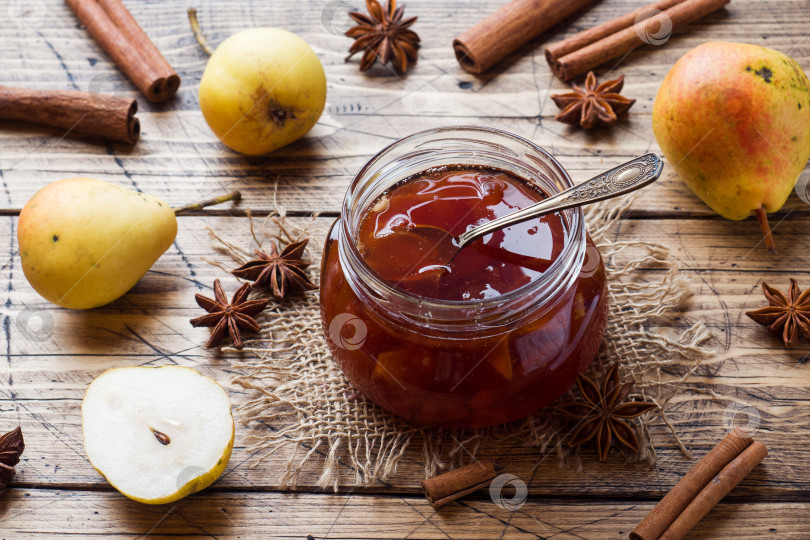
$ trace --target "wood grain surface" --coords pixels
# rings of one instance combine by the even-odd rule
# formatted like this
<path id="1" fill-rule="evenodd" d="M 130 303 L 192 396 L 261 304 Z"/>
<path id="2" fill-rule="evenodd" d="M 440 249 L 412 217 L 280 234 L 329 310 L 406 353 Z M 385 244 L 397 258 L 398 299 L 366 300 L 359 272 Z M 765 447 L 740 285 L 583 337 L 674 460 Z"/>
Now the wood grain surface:
<path id="1" fill-rule="evenodd" d="M 550 95 L 568 87 L 550 75 L 541 46 L 645 4 L 643 0 L 606 0 L 509 57 L 498 71 L 477 78 L 458 68 L 450 45 L 452 38 L 503 3 L 497 0 L 408 1 L 407 14 L 420 16 L 415 27 L 423 41 L 418 65 L 405 79 L 379 67 L 360 75 L 356 62 L 343 63 L 350 41 L 341 35 L 347 7 L 360 9 L 362 2 L 341 0 L 252 2 L 197 0 L 193 3 L 127 0 L 126 4 L 184 81 L 176 98 L 162 106 L 149 103 L 137 93 L 59 0 L 0 1 L 0 85 L 109 91 L 139 98 L 143 137 L 133 149 L 26 124 L 0 123 L 0 431 L 22 425 L 27 447 L 8 492 L 0 498 L 0 538 L 51 537 L 61 535 L 111 536 L 354 538 L 623 538 L 656 502 L 695 462 L 680 454 L 663 424 L 652 426 L 658 457 L 655 467 L 626 463 L 617 456 L 600 465 L 591 450 L 584 451 L 582 473 L 549 459 L 537 465 L 537 455 L 519 442 L 482 449 L 482 456 L 497 458 L 529 486 L 529 502 L 515 513 L 496 506 L 485 491 L 436 513 L 418 493 L 424 462 L 414 446 L 389 482 L 365 488 L 347 487 L 336 494 L 317 490 L 317 463 L 306 469 L 295 494 L 279 486 L 289 449 L 281 450 L 254 468 L 244 443 L 250 429 L 238 426 L 233 457 L 223 477 L 210 488 L 172 505 L 151 507 L 132 502 L 114 491 L 87 462 L 82 445 L 80 407 L 85 388 L 101 371 L 118 366 L 176 364 L 193 366 L 224 384 L 237 406 L 247 395 L 231 382 L 235 353 L 215 355 L 201 347 L 210 331 L 191 328 L 187 320 L 200 313 L 192 296 L 209 292 L 215 277 L 232 290 L 236 282 L 205 260 L 215 258 L 208 228 L 240 246 L 251 247 L 246 208 L 261 217 L 280 205 L 301 225 L 315 212 L 317 229 L 324 230 L 336 215 L 350 177 L 378 150 L 409 132 L 446 125 L 473 124 L 502 128 L 526 137 L 549 149 L 578 181 L 644 152 L 658 150 L 650 125 L 652 102 L 662 77 L 677 58 L 698 44 L 713 40 L 744 41 L 783 50 L 810 71 L 810 2 L 803 0 L 734 0 L 728 7 L 679 31 L 662 47 L 643 47 L 599 72 L 626 75 L 625 95 L 638 99 L 628 119 L 611 129 L 585 133 L 556 123 Z M 761 280 L 784 289 L 790 276 L 809 287 L 810 207 L 794 194 L 772 221 L 779 253 L 765 253 L 756 221 L 730 222 L 714 216 L 668 168 L 663 179 L 643 192 L 629 214 L 615 228 L 615 238 L 648 240 L 668 246 L 695 294 L 682 310 L 652 324 L 662 332 L 674 333 L 702 320 L 712 330 L 714 352 L 670 406 L 670 418 L 693 456 L 700 457 L 728 430 L 730 419 L 752 417 L 771 455 L 693 531 L 692 538 L 810 538 L 809 346 L 785 352 L 779 341 L 744 316 L 744 311 L 763 305 Z M 47 304 L 24 280 L 16 243 L 16 216 L 29 197 L 49 182 L 68 176 L 90 176 L 153 194 L 177 205 L 240 188 L 244 202 L 182 216 L 176 242 L 129 294 L 108 306 L 82 313 Z M 309 136 L 270 156 L 250 159 L 225 149 L 207 128 L 198 107 L 197 88 L 206 60 L 188 28 L 185 11 L 190 4 L 198 9 L 200 22 L 214 45 L 241 28 L 282 25 L 310 42 L 324 64 L 329 82 L 327 110 Z M 639 269 L 638 280 L 648 279 L 662 270 L 654 267 Z M 315 236 L 310 247 L 317 258 L 323 236 Z"/>

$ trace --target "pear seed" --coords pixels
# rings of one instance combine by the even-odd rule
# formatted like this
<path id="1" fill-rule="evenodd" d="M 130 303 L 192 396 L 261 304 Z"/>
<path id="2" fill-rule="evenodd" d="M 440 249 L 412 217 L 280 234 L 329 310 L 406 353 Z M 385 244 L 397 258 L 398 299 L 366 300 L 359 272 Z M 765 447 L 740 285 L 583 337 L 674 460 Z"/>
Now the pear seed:
<path id="1" fill-rule="evenodd" d="M 171 441 L 171 440 L 168 435 L 165 434 L 153 428 L 150 428 L 156 439 L 163 445 L 169 445 Z"/>

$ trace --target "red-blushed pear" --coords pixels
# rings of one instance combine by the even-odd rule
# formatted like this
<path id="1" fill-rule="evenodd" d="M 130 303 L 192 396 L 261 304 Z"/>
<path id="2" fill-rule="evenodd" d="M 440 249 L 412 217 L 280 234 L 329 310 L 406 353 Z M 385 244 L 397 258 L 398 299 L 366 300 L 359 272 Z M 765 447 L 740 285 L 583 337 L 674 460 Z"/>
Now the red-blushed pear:
<path id="1" fill-rule="evenodd" d="M 760 222 L 767 247 L 773 252 L 774 246 L 766 214 L 780 210 L 810 157 L 810 82 L 797 62 L 781 52 L 755 45 L 727 42 L 709 42 L 695 48 L 678 60 L 666 76 L 658 92 L 653 109 L 653 131 L 665 156 L 692 191 L 717 213 L 728 219 L 741 220 L 755 213 Z"/>

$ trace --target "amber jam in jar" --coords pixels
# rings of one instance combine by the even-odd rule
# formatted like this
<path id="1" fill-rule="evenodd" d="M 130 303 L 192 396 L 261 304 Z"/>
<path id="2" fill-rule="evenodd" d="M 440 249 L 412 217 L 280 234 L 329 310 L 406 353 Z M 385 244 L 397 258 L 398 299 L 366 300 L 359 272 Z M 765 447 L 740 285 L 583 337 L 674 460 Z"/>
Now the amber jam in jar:
<path id="1" fill-rule="evenodd" d="M 461 250 L 450 260 L 444 260 L 435 238 L 419 234 L 416 225 L 430 225 L 457 237 L 470 226 L 487 222 L 540 201 L 546 197 L 536 187 L 504 171 L 484 167 L 445 166 L 423 171 L 394 185 L 369 206 L 361 220 L 355 243 L 366 264 L 391 285 L 413 294 L 430 298 L 454 301 L 487 299 L 508 293 L 539 278 L 563 249 L 566 232 L 562 218 L 556 213 L 497 231 Z"/>
<path id="2" fill-rule="evenodd" d="M 417 423 L 453 427 L 478 427 L 508 422 L 535 412 L 564 393 L 595 356 L 604 332 L 607 315 L 606 276 L 599 252 L 586 235 L 581 210 L 573 209 L 534 219 L 485 236 L 458 252 L 450 261 L 443 259 L 433 240 L 420 234 L 418 226 L 432 226 L 456 235 L 474 226 L 532 204 L 571 185 L 568 175 L 548 153 L 524 139 L 496 130 L 460 127 L 421 132 L 396 142 L 375 156 L 355 177 L 345 199 L 340 219 L 332 226 L 324 250 L 321 283 L 321 307 L 325 337 L 345 376 L 374 402 L 398 416 Z"/>

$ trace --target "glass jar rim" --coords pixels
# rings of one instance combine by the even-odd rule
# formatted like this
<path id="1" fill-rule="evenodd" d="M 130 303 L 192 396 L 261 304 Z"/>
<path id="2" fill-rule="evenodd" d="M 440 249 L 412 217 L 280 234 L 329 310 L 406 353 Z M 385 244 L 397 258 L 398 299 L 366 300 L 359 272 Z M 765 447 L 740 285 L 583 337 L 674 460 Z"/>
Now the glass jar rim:
<path id="1" fill-rule="evenodd" d="M 510 143 L 519 146 L 536 165 L 541 165 L 553 173 L 552 184 L 543 184 L 542 189 L 557 187 L 557 193 L 574 185 L 567 172 L 549 152 L 525 138 L 499 129 L 473 126 L 451 126 L 416 132 L 392 143 L 373 156 L 357 173 L 350 184 L 342 205 L 339 255 L 343 268 L 355 271 L 375 296 L 384 296 L 394 300 L 399 306 L 410 304 L 418 306 L 418 312 L 430 314 L 431 320 L 436 320 L 437 312 L 447 312 L 447 316 L 458 310 L 483 314 L 488 311 L 506 309 L 520 303 L 521 299 L 531 298 L 533 307 L 559 292 L 560 286 L 564 291 L 574 282 L 582 266 L 585 250 L 585 236 L 584 217 L 580 207 L 562 211 L 569 233 L 562 250 L 546 271 L 538 278 L 507 293 L 483 299 L 463 300 L 441 300 L 415 295 L 390 284 L 379 276 L 364 260 L 355 243 L 350 216 L 354 210 L 353 206 L 362 189 L 378 179 L 375 167 L 383 167 L 397 158 L 400 150 L 443 141 L 475 142 L 474 137 L 488 137 L 500 140 L 504 145 L 486 142 L 494 148 L 511 151 L 506 145 Z M 366 210 L 368 205 L 362 205 L 361 212 Z"/>

